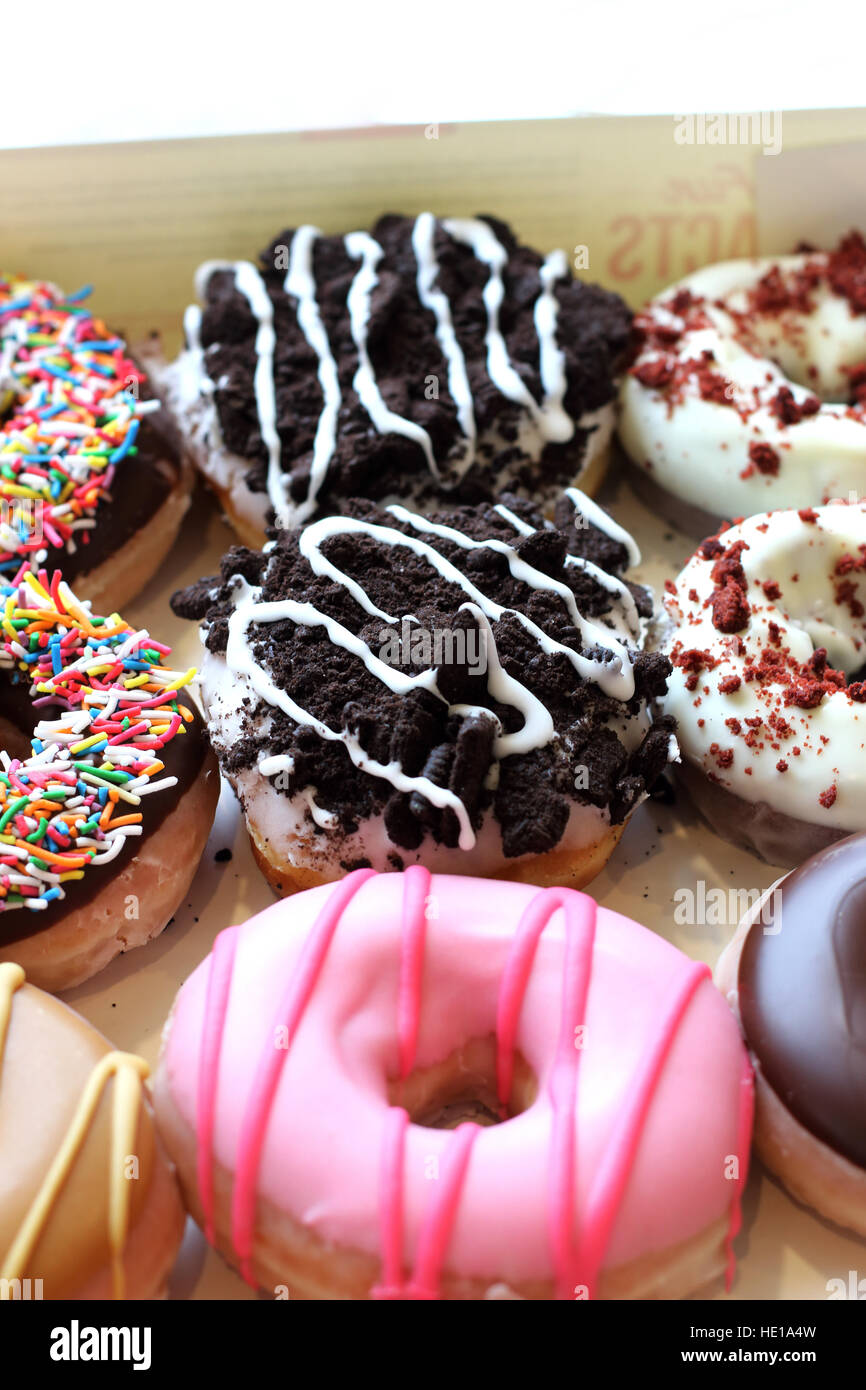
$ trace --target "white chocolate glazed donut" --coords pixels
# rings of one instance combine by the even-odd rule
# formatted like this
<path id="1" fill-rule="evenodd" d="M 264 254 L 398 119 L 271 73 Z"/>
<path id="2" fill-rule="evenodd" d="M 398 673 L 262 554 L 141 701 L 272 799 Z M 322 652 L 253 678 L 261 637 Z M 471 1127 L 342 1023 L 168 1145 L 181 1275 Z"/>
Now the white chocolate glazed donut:
<path id="1" fill-rule="evenodd" d="M 854 232 L 833 252 L 728 262 L 700 270 L 658 296 L 635 321 L 641 349 L 621 387 L 619 436 L 633 463 L 666 494 L 718 520 L 775 508 L 817 505 L 835 497 L 862 496 L 866 488 L 866 403 L 863 398 L 863 364 L 866 359 L 866 244 Z"/>
<path id="2" fill-rule="evenodd" d="M 360 871 L 270 908 L 243 926 L 229 928 L 182 988 L 167 1026 L 155 1087 L 158 1124 L 177 1167 L 187 1203 L 209 1237 L 250 1283 L 269 1289 L 287 1285 L 291 1297 L 419 1299 L 497 1297 L 504 1284 L 515 1296 L 537 1298 L 680 1296 L 730 1267 L 751 1128 L 752 1078 L 733 1018 L 712 986 L 709 973 L 654 934 L 574 891 L 428 874 L 417 866 L 398 876 Z M 458 1122 L 465 1115 L 486 1112 L 486 1123 Z"/>
<path id="3" fill-rule="evenodd" d="M 781 511 L 753 517 L 704 542 L 663 597 L 668 626 L 662 644 L 675 666 L 662 704 L 676 718 L 687 785 L 716 829 L 777 863 L 792 865 L 844 834 L 866 827 L 866 686 L 858 679 L 866 662 L 866 505 L 838 502 L 815 510 Z"/>

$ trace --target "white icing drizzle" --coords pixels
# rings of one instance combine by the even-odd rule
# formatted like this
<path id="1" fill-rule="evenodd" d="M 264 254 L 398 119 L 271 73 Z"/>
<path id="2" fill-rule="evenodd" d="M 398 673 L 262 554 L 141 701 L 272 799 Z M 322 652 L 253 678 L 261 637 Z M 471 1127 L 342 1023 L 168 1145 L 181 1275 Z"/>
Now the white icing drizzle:
<path id="1" fill-rule="evenodd" d="M 194 355 L 204 374 L 203 361 L 203 351 L 201 343 L 201 329 L 202 311 L 198 303 L 187 306 L 183 318 L 184 332 L 188 350 Z M 207 384 L 211 385 L 208 377 Z"/>
<path id="2" fill-rule="evenodd" d="M 573 422 L 562 405 L 567 388 L 566 358 L 556 339 L 558 305 L 553 291 L 556 281 L 566 278 L 568 271 L 566 256 L 563 250 L 555 250 L 547 256 L 540 270 L 542 289 L 534 307 L 534 319 L 539 342 L 539 368 L 544 395 L 543 410 L 547 419 L 551 438 L 566 442 L 572 437 L 574 430 Z"/>
<path id="3" fill-rule="evenodd" d="M 502 607 L 488 598 L 458 569 L 430 545 L 409 535 L 354 518 L 324 518 L 305 529 L 299 540 L 299 547 L 316 575 L 325 575 L 344 586 L 364 610 L 391 623 L 397 623 L 397 616 L 388 614 L 372 603 L 363 588 L 322 555 L 318 546 L 331 535 L 362 531 L 389 545 L 404 545 L 428 560 L 444 579 L 459 586 L 487 617 L 495 621 L 508 613 L 533 635 L 545 654 L 560 653 L 567 658 L 582 677 L 597 682 L 606 694 L 622 699 L 630 699 L 634 692 L 633 670 L 627 651 L 611 639 L 609 631 L 598 629 L 592 624 L 585 623 L 593 641 L 608 649 L 616 648 L 609 662 L 595 661 L 554 640 L 519 610 Z M 533 587 L 558 591 L 558 583 L 525 563 L 511 551 L 522 572 L 512 571 Z M 422 518 L 393 506 L 391 512 L 408 520 L 419 529 L 435 529 Z M 577 623 L 584 624 L 574 604 L 574 597 L 568 589 Z M 490 542 L 472 542 L 468 548 L 490 545 Z"/>
<path id="4" fill-rule="evenodd" d="M 466 440 L 466 447 L 458 471 L 461 478 L 474 462 L 477 435 L 473 399 L 464 356 L 455 333 L 448 297 L 439 289 L 434 288 L 439 269 L 434 246 L 436 221 L 432 213 L 424 212 L 416 220 L 413 227 L 412 242 L 417 264 L 417 291 L 421 304 L 433 313 L 436 321 L 436 336 L 448 366 L 448 387 L 457 409 L 457 418 Z"/>
<path id="5" fill-rule="evenodd" d="M 503 503 L 495 504 L 493 509 L 516 530 L 524 536 L 534 534 L 535 528 L 523 520 Z"/>
<path id="6" fill-rule="evenodd" d="M 592 499 L 575 486 L 565 490 L 565 494 L 571 501 L 575 508 L 594 526 L 626 549 L 630 566 L 638 566 L 641 562 L 641 553 L 634 539 L 628 531 L 620 525 Z"/>
<path id="7" fill-rule="evenodd" d="M 256 362 L 254 372 L 254 388 L 259 429 L 268 454 L 267 491 L 278 521 L 286 517 L 289 501 L 285 477 L 282 470 L 281 445 L 276 424 L 276 400 L 273 370 L 273 363 L 276 340 L 273 319 L 273 306 L 264 281 L 255 266 L 248 261 L 230 262 L 213 261 L 200 267 L 196 276 L 196 284 L 205 287 L 212 274 L 220 270 L 233 271 L 237 289 L 246 299 L 257 324 L 255 344 Z"/>
<path id="8" fill-rule="evenodd" d="M 631 633 L 636 636 L 641 632 L 641 621 L 633 595 L 626 584 L 616 576 L 610 574 L 592 562 L 582 557 L 566 554 L 564 563 L 577 567 L 588 574 L 602 587 L 608 592 L 615 595 L 623 605 L 625 621 Z M 524 536 L 533 534 L 535 529 L 519 517 L 504 504 L 495 504 L 493 509 Z"/>
<path id="9" fill-rule="evenodd" d="M 594 661 L 551 639 L 519 610 L 500 608 L 485 597 L 484 602 L 497 611 L 490 616 L 500 617 L 506 612 L 511 613 L 533 634 L 546 652 L 559 651 L 568 655 L 579 674 L 598 683 L 605 694 L 621 699 L 630 699 L 634 693 L 634 679 L 632 663 L 628 651 L 609 631 L 582 617 L 571 589 L 561 581 L 552 578 L 523 560 L 512 546 L 495 538 L 476 542 L 455 529 L 434 523 L 396 504 L 386 508 L 393 516 L 419 531 L 437 535 L 465 549 L 491 549 L 503 555 L 514 578 L 532 588 L 543 589 L 556 593 L 566 606 L 572 621 L 587 646 L 598 645 L 612 653 L 612 660 L 607 662 Z M 431 547 L 424 547 L 442 563 L 449 564 Z M 461 574 L 466 591 L 474 588 Z M 454 574 L 462 573 L 449 565 Z"/>
<path id="10" fill-rule="evenodd" d="M 459 797 L 422 776 L 408 776 L 396 761 L 385 765 L 367 755 L 356 736 L 347 729 L 335 731 L 293 701 L 287 693 L 279 688 L 254 659 L 247 640 L 248 627 L 253 623 L 290 620 L 300 623 L 325 626 L 331 640 L 360 656 L 371 671 L 381 677 L 387 672 L 389 685 L 397 692 L 409 685 L 435 684 L 435 672 L 425 672 L 413 678 L 379 661 L 365 644 L 338 623 L 322 614 L 310 604 L 300 604 L 291 600 L 269 603 L 258 602 L 259 590 L 251 588 L 241 577 L 235 580 L 234 610 L 229 619 L 226 661 L 234 676 L 244 676 L 259 697 L 279 708 L 297 723 L 311 727 L 323 740 L 343 743 L 353 763 L 361 771 L 388 781 L 396 790 L 407 793 L 418 792 L 439 809 L 452 808 L 460 825 L 459 846 L 466 851 L 474 847 L 475 837 L 465 805 Z"/>
<path id="11" fill-rule="evenodd" d="M 509 256 L 489 225 L 479 219 L 448 219 L 443 222 L 446 231 L 457 241 L 470 247 L 477 259 L 487 266 L 490 272 L 482 294 L 488 321 L 486 336 L 488 374 L 500 392 L 531 415 L 546 441 L 564 443 L 574 435 L 574 422 L 563 410 L 556 393 L 559 388 L 557 365 L 559 351 L 555 343 L 556 305 L 551 288 L 555 275 L 549 268 L 546 278 L 542 269 L 542 305 L 540 320 L 536 304 L 536 328 L 539 334 L 540 361 L 547 373 L 543 405 L 539 406 L 511 362 L 505 340 L 499 325 L 499 314 L 506 294 L 502 274 Z M 547 396 L 548 384 L 555 394 Z"/>
<path id="12" fill-rule="evenodd" d="M 347 253 L 353 260 L 360 260 L 361 264 L 348 293 L 347 302 L 352 336 L 358 356 L 358 364 L 353 381 L 353 387 L 379 434 L 397 433 L 416 442 L 423 450 L 429 469 L 435 478 L 441 478 L 434 455 L 432 442 L 426 430 L 389 409 L 380 393 L 367 349 L 367 341 L 371 296 L 378 280 L 376 269 L 384 253 L 383 248 L 366 232 L 354 232 L 343 238 Z"/>
<path id="13" fill-rule="evenodd" d="M 318 378 L 323 394 L 323 408 L 317 423 L 307 498 L 297 507 L 294 518 L 297 523 L 305 521 L 315 510 L 317 498 L 325 479 L 336 445 L 336 431 L 341 398 L 337 364 L 331 350 L 327 332 L 319 311 L 313 267 L 313 247 L 321 232 L 315 226 L 303 225 L 295 231 L 291 244 L 289 268 L 284 282 L 284 292 L 297 300 L 297 319 L 306 340 L 316 354 L 319 363 Z"/>

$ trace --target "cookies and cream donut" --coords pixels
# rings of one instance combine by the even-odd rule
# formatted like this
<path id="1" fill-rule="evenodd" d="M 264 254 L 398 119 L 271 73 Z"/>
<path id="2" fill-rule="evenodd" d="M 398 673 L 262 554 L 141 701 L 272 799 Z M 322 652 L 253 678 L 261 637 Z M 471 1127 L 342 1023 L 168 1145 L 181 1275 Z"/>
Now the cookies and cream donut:
<path id="1" fill-rule="evenodd" d="M 827 1218 L 866 1237 L 866 1087 L 866 835 L 858 834 L 825 849 L 780 881 L 745 919 L 717 965 L 717 980 L 737 1012 L 754 1065 L 756 1081 L 755 1142 L 761 1158 L 795 1196 Z"/>
<path id="2" fill-rule="evenodd" d="M 658 296 L 635 320 L 637 355 L 621 386 L 619 435 L 636 468 L 635 480 L 665 514 L 693 534 L 706 534 L 724 519 L 779 508 L 817 506 L 835 497 L 862 497 L 866 489 L 866 241 L 854 231 L 832 252 L 811 251 L 777 258 L 728 262 L 700 270 Z"/>
<path id="3" fill-rule="evenodd" d="M 638 552 L 631 538 L 596 505 L 572 489 L 560 502 L 555 526 L 518 498 L 423 516 L 396 504 L 383 510 L 359 501 L 296 532 L 282 532 L 259 553 L 238 547 L 227 555 L 220 575 L 173 596 L 176 613 L 204 620 L 203 700 L 214 749 L 242 803 L 256 858 L 279 891 L 311 886 L 363 863 L 384 871 L 419 862 L 441 871 L 494 875 L 581 886 L 602 868 L 633 810 L 676 751 L 669 720 L 653 726 L 649 706 L 664 691 L 668 661 L 640 650 L 652 596 L 621 577 Z"/>
<path id="4" fill-rule="evenodd" d="M 124 343 L 82 304 L 89 290 L 66 297 L 54 284 L 0 276 L 0 576 L 14 577 L 23 558 L 33 567 L 61 565 L 66 579 L 100 611 L 125 605 L 153 575 L 170 548 L 188 505 L 191 469 L 185 464 L 177 432 Z"/>
<path id="5" fill-rule="evenodd" d="M 353 497 L 401 501 L 425 510 L 444 498 L 472 503 L 511 488 L 548 501 L 573 481 L 592 492 L 601 480 L 612 432 L 616 374 L 623 359 L 631 315 L 617 295 L 574 279 L 563 251 L 543 256 L 519 244 L 506 224 L 491 218 L 439 220 L 425 212 L 418 217 L 384 216 L 370 234 L 326 235 L 310 225 L 281 232 L 262 254 L 259 268 L 250 262 L 207 262 L 196 273 L 196 289 L 203 306 L 192 305 L 185 317 L 186 349 L 160 380 L 199 468 L 215 490 L 242 540 L 260 546 L 268 524 L 297 527 Z"/>
<path id="6" fill-rule="evenodd" d="M 154 1090 L 157 1120 L 190 1210 L 210 1240 L 252 1285 L 294 1299 L 675 1298 L 731 1269 L 751 1132 L 752 1077 L 735 1021 L 703 965 L 690 960 L 657 935 L 571 890 L 435 875 L 418 866 L 399 876 L 360 871 L 276 905 L 217 936 L 213 952 L 182 986 L 166 1027 Z"/>
<path id="7" fill-rule="evenodd" d="M 866 504 L 837 502 L 820 508 L 773 512 L 752 517 L 704 541 L 664 597 L 665 622 L 660 643 L 674 665 L 662 706 L 675 720 L 683 760 L 680 773 L 701 810 L 718 833 L 778 864 L 792 867 L 829 843 L 866 826 L 866 648 Z"/>
<path id="8" fill-rule="evenodd" d="M 116 612 L 105 618 L 94 614 L 89 603 L 79 603 L 58 572 L 34 574 L 25 563 L 13 582 L 0 582 L 0 668 L 5 674 L 0 696 L 0 890 L 0 960 L 23 965 L 33 983 L 52 990 L 66 989 L 88 978 L 121 952 L 144 943 L 163 930 L 185 893 L 206 843 L 218 796 L 219 776 L 200 716 L 185 690 L 196 672 L 172 670 L 165 662 L 171 650 L 141 629 L 130 628 Z"/>
<path id="9" fill-rule="evenodd" d="M 148 1299 L 161 1296 L 182 1238 L 185 1219 L 173 1171 L 155 1129 L 150 1102 L 143 1084 L 149 1068 L 142 1058 L 114 1050 L 98 1032 L 64 1004 L 28 983 L 19 965 L 0 964 L 0 1301 L 50 1299 Z"/>

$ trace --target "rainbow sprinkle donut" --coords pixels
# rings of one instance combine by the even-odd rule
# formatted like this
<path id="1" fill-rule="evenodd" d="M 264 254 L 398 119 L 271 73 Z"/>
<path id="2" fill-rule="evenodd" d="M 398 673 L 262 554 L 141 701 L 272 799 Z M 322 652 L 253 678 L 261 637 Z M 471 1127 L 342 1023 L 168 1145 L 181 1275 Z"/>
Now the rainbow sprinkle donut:
<path id="1" fill-rule="evenodd" d="M 122 338 L 113 334 L 82 304 L 90 288 L 66 297 L 50 283 L 0 276 L 0 574 L 13 579 L 23 558 L 35 569 L 46 562 L 51 551 L 62 553 L 64 576 L 80 586 L 98 607 L 127 602 L 151 576 L 170 547 L 188 503 L 189 476 L 176 433 Z"/>
<path id="2" fill-rule="evenodd" d="M 32 733 L 30 755 L 20 759 L 0 750 L 0 913 L 25 908 L 0 925 L 0 957 L 23 965 L 31 978 L 60 989 L 88 977 L 119 952 L 160 932 L 186 889 L 210 828 L 219 782 L 197 710 L 180 695 L 195 677 L 195 670 L 175 671 L 164 664 L 171 649 L 128 624 L 115 612 L 106 618 L 92 614 L 90 605 L 78 601 L 58 571 L 34 573 L 25 561 L 12 581 L 0 586 L 3 605 L 0 666 L 12 674 L 4 709 L 19 730 L 24 723 L 24 681 L 29 681 L 31 707 L 42 714 Z M 146 797 L 160 792 L 151 815 Z M 105 877 L 95 871 L 110 864 L 115 871 Z M 136 913 L 130 916 L 129 894 L 136 898 Z"/>

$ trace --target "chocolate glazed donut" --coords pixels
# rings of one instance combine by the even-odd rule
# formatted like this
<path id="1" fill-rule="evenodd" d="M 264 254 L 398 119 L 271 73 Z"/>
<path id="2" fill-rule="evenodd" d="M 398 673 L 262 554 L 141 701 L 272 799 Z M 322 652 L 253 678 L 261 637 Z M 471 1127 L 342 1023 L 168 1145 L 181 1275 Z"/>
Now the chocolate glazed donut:
<path id="1" fill-rule="evenodd" d="M 159 833 L 184 796 L 206 772 L 215 778 L 215 762 L 201 716 L 191 699 L 187 707 L 192 717 L 184 727 L 184 736 L 168 743 L 163 751 L 164 778 L 177 778 L 175 785 L 167 787 L 147 805 L 140 837 L 127 839 L 112 863 L 117 871 L 131 865 L 131 861 L 140 856 L 145 845 Z M 90 872 L 81 879 L 67 884 L 65 898 L 52 901 L 39 913 L 23 912 L 0 914 L 0 959 L 4 956 L 8 947 L 32 937 L 68 917 L 70 912 L 90 906 L 105 887 L 104 877 Z M 26 744 L 32 717 L 30 700 L 23 685 L 18 684 L 0 691 L 0 719 L 14 724 L 22 745 Z"/>
<path id="2" fill-rule="evenodd" d="M 866 834 L 848 837 L 818 854 L 783 879 L 744 922 L 719 963 L 718 979 L 736 1004 L 758 1078 L 757 1146 L 767 1166 L 800 1198 L 831 1219 L 866 1235 Z"/>

